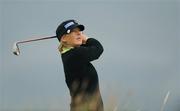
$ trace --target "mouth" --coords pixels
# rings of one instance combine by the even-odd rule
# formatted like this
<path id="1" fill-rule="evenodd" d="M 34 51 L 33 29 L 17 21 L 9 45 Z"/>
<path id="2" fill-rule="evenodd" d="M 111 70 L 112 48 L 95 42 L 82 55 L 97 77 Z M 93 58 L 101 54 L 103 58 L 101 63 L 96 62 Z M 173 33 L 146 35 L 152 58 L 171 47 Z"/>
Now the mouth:
<path id="1" fill-rule="evenodd" d="M 83 39 L 80 38 L 82 37 L 77 37 L 76 40 L 78 40 L 78 41 Z"/>

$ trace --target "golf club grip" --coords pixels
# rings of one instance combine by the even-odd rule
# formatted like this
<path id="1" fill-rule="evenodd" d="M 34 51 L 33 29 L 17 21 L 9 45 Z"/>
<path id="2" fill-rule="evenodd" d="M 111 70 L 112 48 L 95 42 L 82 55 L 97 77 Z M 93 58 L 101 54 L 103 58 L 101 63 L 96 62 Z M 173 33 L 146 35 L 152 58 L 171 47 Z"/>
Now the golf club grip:
<path id="1" fill-rule="evenodd" d="M 56 38 L 56 36 L 50 36 L 48 37 L 36 38 L 27 40 L 19 41 L 18 40 L 17 44 L 22 43 L 30 42 L 35 41 L 43 40 L 47 39 Z"/>

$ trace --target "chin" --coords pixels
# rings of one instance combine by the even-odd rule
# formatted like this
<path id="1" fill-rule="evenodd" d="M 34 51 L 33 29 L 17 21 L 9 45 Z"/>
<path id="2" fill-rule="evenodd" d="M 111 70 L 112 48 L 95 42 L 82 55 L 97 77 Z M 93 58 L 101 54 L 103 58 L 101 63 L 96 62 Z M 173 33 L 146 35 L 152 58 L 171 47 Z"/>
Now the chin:
<path id="1" fill-rule="evenodd" d="M 84 43 L 80 42 L 76 44 L 79 45 L 79 46 L 83 44 Z"/>
<path id="2" fill-rule="evenodd" d="M 78 43 L 80 44 L 75 44 L 74 47 L 78 47 L 82 45 L 82 43 Z"/>

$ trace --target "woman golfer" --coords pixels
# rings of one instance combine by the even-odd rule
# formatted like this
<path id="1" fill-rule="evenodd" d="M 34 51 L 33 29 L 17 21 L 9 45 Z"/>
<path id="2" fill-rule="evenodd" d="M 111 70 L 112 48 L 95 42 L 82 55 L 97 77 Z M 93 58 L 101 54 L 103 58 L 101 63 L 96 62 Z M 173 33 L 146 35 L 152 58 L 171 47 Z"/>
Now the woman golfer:
<path id="1" fill-rule="evenodd" d="M 69 89 L 71 97 L 71 105 L 70 110 L 73 111 L 103 111 L 103 104 L 99 88 L 98 76 L 96 71 L 92 64 L 90 62 L 99 58 L 103 51 L 103 48 L 99 41 L 93 38 L 89 38 L 84 34 L 82 32 L 85 28 L 84 26 L 77 23 L 77 21 L 73 20 L 68 20 L 63 22 L 58 26 L 58 27 L 56 31 L 56 35 L 60 43 L 59 50 L 61 54 L 63 64 L 64 68 L 66 83 Z"/>

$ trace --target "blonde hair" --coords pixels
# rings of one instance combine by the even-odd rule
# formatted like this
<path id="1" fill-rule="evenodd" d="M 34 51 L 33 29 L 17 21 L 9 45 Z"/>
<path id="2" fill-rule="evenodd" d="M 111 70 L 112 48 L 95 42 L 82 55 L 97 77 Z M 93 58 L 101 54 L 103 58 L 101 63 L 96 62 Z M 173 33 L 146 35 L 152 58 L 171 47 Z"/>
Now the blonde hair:
<path id="1" fill-rule="evenodd" d="M 62 54 L 74 48 L 75 47 L 68 47 L 64 44 L 66 43 L 61 41 L 59 46 L 58 47 L 59 52 Z"/>
<path id="2" fill-rule="evenodd" d="M 63 49 L 63 45 L 61 41 L 60 44 L 58 47 L 59 52 L 62 53 Z"/>

